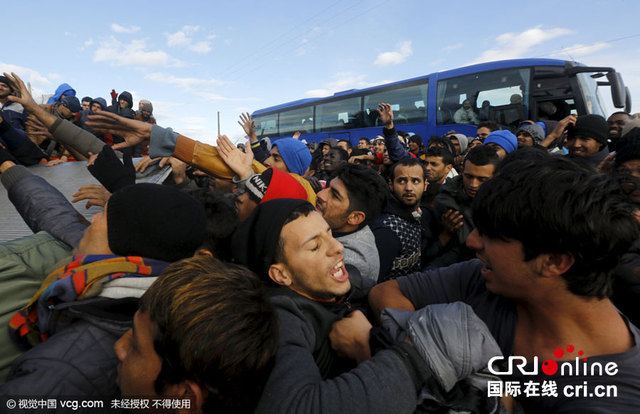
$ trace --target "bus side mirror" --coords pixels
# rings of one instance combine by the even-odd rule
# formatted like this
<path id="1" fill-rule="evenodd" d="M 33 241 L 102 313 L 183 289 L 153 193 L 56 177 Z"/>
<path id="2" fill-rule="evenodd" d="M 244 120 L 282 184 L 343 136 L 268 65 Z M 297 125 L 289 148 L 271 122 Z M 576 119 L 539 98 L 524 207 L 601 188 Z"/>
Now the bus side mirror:
<path id="1" fill-rule="evenodd" d="M 632 104 L 632 100 L 629 88 L 627 87 L 625 87 L 626 98 L 625 101 L 625 112 L 630 113 L 631 113 Z"/>
<path id="2" fill-rule="evenodd" d="M 609 85 L 610 83 L 613 104 L 617 108 L 621 108 L 625 107 L 627 93 L 621 76 L 619 72 L 613 71 L 609 71 L 606 75 Z"/>

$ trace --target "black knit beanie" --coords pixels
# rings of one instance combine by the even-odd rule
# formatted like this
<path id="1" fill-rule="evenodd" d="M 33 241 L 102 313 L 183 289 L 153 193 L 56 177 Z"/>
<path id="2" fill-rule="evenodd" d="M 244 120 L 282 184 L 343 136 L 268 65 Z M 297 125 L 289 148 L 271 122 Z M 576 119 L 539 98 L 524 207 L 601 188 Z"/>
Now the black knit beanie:
<path id="1" fill-rule="evenodd" d="M 592 138 L 601 143 L 606 144 L 609 128 L 605 119 L 599 115 L 590 114 L 588 115 L 579 116 L 574 127 L 569 130 L 569 136 L 581 135 L 590 138 Z"/>
<path id="2" fill-rule="evenodd" d="M 142 183 L 127 186 L 113 193 L 107 204 L 107 225 L 109 247 L 115 254 L 123 256 L 139 256 L 172 262 L 192 256 L 203 243 L 205 235 L 206 219 L 204 207 L 200 202 L 191 196 L 175 188 L 157 184 Z"/>
<path id="3" fill-rule="evenodd" d="M 246 266 L 264 280 L 268 280 L 268 269 L 274 262 L 281 231 L 287 218 L 293 210 L 305 204 L 310 204 L 306 200 L 282 198 L 264 202 L 258 205 L 249 218 L 240 224 L 232 238 L 232 253 L 235 262 Z"/>

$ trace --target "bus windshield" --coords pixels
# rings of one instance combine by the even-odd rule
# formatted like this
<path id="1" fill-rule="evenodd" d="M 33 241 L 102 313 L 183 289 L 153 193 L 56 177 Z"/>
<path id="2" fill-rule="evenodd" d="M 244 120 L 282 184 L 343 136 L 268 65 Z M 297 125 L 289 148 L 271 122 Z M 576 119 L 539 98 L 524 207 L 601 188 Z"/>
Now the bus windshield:
<path id="1" fill-rule="evenodd" d="M 581 93 L 582 93 L 585 105 L 588 113 L 597 114 L 605 117 L 605 112 L 603 103 L 597 85 L 596 80 L 591 77 L 589 73 L 578 73 L 576 76 L 579 84 Z"/>

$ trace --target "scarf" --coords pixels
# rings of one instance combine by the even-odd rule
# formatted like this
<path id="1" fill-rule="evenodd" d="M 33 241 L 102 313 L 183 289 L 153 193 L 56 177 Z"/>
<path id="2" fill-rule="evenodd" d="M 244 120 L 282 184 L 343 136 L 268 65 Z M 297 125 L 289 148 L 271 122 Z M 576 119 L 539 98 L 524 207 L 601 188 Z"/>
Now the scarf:
<path id="1" fill-rule="evenodd" d="M 9 332 L 12 339 L 17 345 L 26 350 L 48 338 L 49 322 L 54 306 L 61 303 L 66 303 L 98 296 L 102 289 L 103 284 L 119 278 L 158 276 L 170 263 L 136 256 L 94 255 L 77 255 L 71 257 L 69 263 L 59 268 L 48 275 L 40 288 L 27 304 L 11 318 L 9 325 Z"/>

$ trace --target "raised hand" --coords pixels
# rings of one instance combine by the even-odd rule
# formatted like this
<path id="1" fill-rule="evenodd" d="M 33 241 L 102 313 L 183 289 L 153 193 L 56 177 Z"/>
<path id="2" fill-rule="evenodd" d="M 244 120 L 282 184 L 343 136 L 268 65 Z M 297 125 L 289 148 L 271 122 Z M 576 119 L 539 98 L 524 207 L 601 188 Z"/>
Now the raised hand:
<path id="1" fill-rule="evenodd" d="M 238 123 L 243 129 L 246 134 L 249 138 L 252 143 L 257 141 L 257 136 L 255 132 L 255 124 L 249 113 L 240 113 L 240 119 Z"/>
<path id="2" fill-rule="evenodd" d="M 16 74 L 12 72 L 10 76 L 7 72 L 2 74 L 9 79 L 12 84 L 12 89 L 16 92 L 15 95 L 9 95 L 8 98 L 11 101 L 20 103 L 28 112 L 34 112 L 39 106 L 32 97 L 32 96 L 25 84 L 20 77 Z"/>
<path id="3" fill-rule="evenodd" d="M 380 121 L 384 124 L 385 128 L 390 129 L 394 127 L 393 121 L 394 119 L 393 111 L 390 104 L 386 103 L 381 103 L 377 106 L 380 108 L 376 111 L 379 113 Z"/>
<path id="4" fill-rule="evenodd" d="M 251 176 L 253 172 L 252 166 L 254 155 L 249 147 L 246 153 L 235 146 L 226 135 L 221 135 L 218 137 L 217 144 L 218 152 L 220 156 L 230 169 L 234 171 L 241 179 L 245 179 Z"/>

